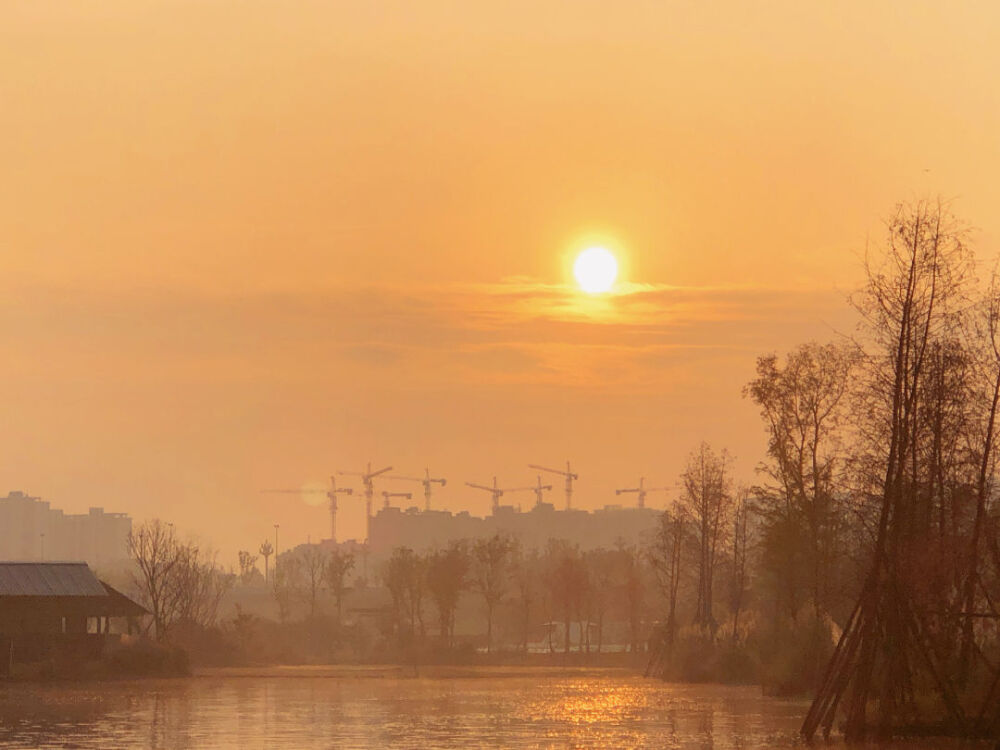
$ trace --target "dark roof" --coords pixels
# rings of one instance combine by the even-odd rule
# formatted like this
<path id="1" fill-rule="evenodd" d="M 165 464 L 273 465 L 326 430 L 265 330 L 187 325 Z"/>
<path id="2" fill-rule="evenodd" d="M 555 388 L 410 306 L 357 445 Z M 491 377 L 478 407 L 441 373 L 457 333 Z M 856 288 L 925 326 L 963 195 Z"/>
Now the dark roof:
<path id="1" fill-rule="evenodd" d="M 0 597 L 65 596 L 107 597 L 108 593 L 85 562 L 0 562 Z"/>
<path id="2" fill-rule="evenodd" d="M 109 597 L 109 613 L 115 616 L 139 617 L 150 614 L 148 610 L 102 580 L 101 582 Z"/>

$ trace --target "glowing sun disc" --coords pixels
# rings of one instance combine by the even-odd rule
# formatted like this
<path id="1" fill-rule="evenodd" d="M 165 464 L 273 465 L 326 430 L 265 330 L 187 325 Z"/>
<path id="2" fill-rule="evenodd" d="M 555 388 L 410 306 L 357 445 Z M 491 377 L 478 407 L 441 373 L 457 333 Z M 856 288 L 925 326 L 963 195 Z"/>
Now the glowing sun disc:
<path id="1" fill-rule="evenodd" d="M 589 293 L 599 293 L 608 291 L 613 285 L 617 277 L 618 271 L 618 265 L 613 253 L 602 247 L 592 247 L 584 250 L 578 255 L 574 263 L 573 270 L 574 275 L 581 289 Z"/>

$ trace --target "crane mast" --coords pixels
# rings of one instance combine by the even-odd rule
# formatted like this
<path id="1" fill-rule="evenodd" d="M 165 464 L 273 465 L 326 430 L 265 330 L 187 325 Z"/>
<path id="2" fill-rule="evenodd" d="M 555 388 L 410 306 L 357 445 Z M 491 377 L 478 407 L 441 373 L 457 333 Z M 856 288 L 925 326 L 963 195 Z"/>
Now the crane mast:
<path id="1" fill-rule="evenodd" d="M 566 509 L 571 509 L 572 505 L 573 482 L 579 478 L 578 474 L 572 472 L 570 463 L 567 459 L 566 466 L 566 470 L 553 469 L 539 465 L 529 464 L 529 468 L 563 476 L 565 481 L 565 486 Z"/>
<path id="2" fill-rule="evenodd" d="M 329 509 L 331 521 L 331 539 L 335 544 L 337 541 L 337 525 L 338 503 L 338 495 L 342 494 L 353 495 L 353 489 L 349 488 L 337 488 L 335 476 L 331 475 L 330 480 L 330 489 L 326 490 L 316 489 L 272 489 L 262 490 L 262 492 L 272 494 L 326 494 L 329 501 Z"/>
<path id="3" fill-rule="evenodd" d="M 429 511 L 431 507 L 432 486 L 437 483 L 443 488 L 446 484 L 447 480 L 444 478 L 431 478 L 429 469 L 425 468 L 425 475 L 423 478 L 397 475 L 388 475 L 384 478 L 405 481 L 409 481 L 420 482 L 423 486 L 425 502 L 425 511 Z"/>
<path id="4" fill-rule="evenodd" d="M 665 491 L 669 491 L 670 487 L 661 487 L 647 488 L 644 484 L 644 477 L 640 477 L 638 487 L 617 489 L 615 491 L 616 496 L 628 493 L 637 493 L 637 508 L 645 508 L 645 499 L 647 494 L 651 492 Z"/>
<path id="5" fill-rule="evenodd" d="M 499 499 L 504 495 L 504 490 L 499 488 L 497 483 L 497 479 L 494 475 L 492 486 L 482 485 L 470 482 L 466 482 L 467 486 L 489 492 L 491 494 L 492 504 L 492 510 L 495 515 L 499 507 Z"/>
<path id="6" fill-rule="evenodd" d="M 371 525 L 374 489 L 373 479 L 391 470 L 393 466 L 388 466 L 376 471 L 372 471 L 370 460 L 367 464 L 366 471 L 360 472 L 337 471 L 337 475 L 342 475 L 357 476 L 361 478 L 363 484 L 366 503 L 366 541 L 370 541 L 371 535 Z"/>
<path id="7" fill-rule="evenodd" d="M 540 475 L 537 475 L 537 484 L 529 486 L 513 488 L 504 491 L 508 492 L 529 491 L 535 492 L 537 506 L 543 502 L 543 492 L 552 490 L 553 488 L 552 484 L 546 485 L 542 485 Z"/>

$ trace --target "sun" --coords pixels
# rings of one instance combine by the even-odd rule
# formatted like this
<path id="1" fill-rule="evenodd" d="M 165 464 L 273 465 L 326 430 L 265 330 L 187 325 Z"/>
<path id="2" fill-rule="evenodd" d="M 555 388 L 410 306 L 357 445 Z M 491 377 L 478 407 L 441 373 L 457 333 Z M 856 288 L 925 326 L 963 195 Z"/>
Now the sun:
<path id="1" fill-rule="evenodd" d="M 606 292 L 611 289 L 618 275 L 618 264 L 614 254 L 602 247 L 590 247 L 580 252 L 574 263 L 573 270 L 574 275 L 581 289 L 588 293 L 599 293 Z"/>

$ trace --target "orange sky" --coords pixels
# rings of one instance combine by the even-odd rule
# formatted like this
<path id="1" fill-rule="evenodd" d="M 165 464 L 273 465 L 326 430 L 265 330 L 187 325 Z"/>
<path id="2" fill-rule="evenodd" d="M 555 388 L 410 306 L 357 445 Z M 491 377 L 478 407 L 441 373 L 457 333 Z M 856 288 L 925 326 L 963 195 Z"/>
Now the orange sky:
<path id="1" fill-rule="evenodd" d="M 160 514 L 225 551 L 257 544 L 280 521 L 285 542 L 326 535 L 326 514 L 291 497 L 259 495 L 260 487 L 295 486 L 374 460 L 413 474 L 428 466 L 451 481 L 438 498 L 442 507 L 486 512 L 489 496 L 464 490 L 464 480 L 529 484 L 528 463 L 573 460 L 581 474 L 579 505 L 598 508 L 643 473 L 655 484 L 674 484 L 686 454 L 702 437 L 730 448 L 748 480 L 764 446 L 754 408 L 739 397 L 757 354 L 852 329 L 844 298 L 859 276 L 858 257 L 896 201 L 940 193 L 972 224 L 982 259 L 1000 251 L 1000 12 L 990 3 L 750 3 L 466 2 L 58 1 L 10 0 L 0 5 L 0 411 L 0 493 L 21 488 L 74 512 L 98 504 L 142 518 Z M 585 303 L 568 276 L 572 252 L 597 238 L 620 254 L 628 293 Z M 363 533 L 361 504 L 344 503 L 342 537 Z"/>

